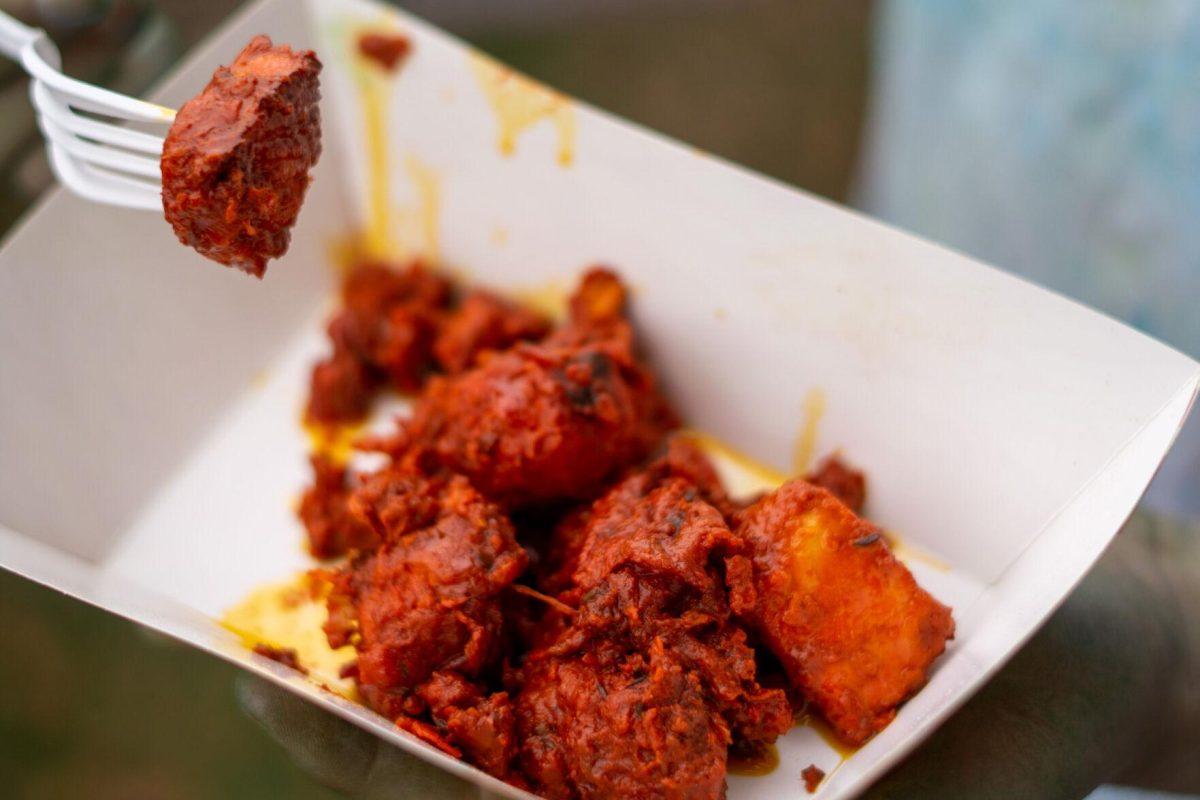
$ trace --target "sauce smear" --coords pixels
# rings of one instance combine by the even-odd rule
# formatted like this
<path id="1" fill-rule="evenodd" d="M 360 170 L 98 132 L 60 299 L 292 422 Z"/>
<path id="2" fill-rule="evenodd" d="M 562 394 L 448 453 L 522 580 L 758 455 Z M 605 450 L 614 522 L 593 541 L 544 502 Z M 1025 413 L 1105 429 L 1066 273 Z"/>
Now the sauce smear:
<path id="1" fill-rule="evenodd" d="M 777 747 L 772 744 L 758 751 L 747 754 L 740 754 L 730 753 L 727 764 L 728 774 L 743 776 L 763 776 L 771 773 L 780 765 L 780 757 Z"/>

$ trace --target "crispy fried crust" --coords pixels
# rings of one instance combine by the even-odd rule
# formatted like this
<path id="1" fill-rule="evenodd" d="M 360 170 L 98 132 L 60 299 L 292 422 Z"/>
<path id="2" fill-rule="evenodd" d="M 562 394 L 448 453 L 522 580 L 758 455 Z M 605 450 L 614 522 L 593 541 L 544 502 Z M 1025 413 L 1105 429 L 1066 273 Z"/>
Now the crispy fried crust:
<path id="1" fill-rule="evenodd" d="M 541 339 L 550 329 L 548 321 L 533 312 L 511 303 L 489 292 L 476 290 L 467 294 L 454 311 L 446 316 L 441 325 L 432 350 L 439 367 L 448 374 L 456 374 L 474 365 L 478 357 L 485 352 L 502 350 L 519 341 Z"/>
<path id="2" fill-rule="evenodd" d="M 590 272 L 574 302 L 578 310 L 571 323 L 538 344 L 522 344 L 488 356 L 477 366 L 456 376 L 431 378 L 405 429 L 400 448 L 419 453 L 443 467 L 467 476 L 484 494 L 508 506 L 593 497 L 616 472 L 640 460 L 655 447 L 674 421 L 651 373 L 632 350 L 632 335 L 624 315 L 624 290 L 610 272 Z"/>
<path id="3" fill-rule="evenodd" d="M 368 414 L 373 397 L 386 386 L 407 394 L 420 390 L 432 372 L 459 373 L 474 365 L 482 353 L 506 349 L 518 341 L 540 339 L 550 329 L 546 319 L 479 289 L 456 301 L 454 284 L 416 262 L 403 268 L 367 261 L 348 271 L 342 285 L 343 306 L 327 325 L 333 352 L 313 367 L 306 416 L 309 422 L 330 425 L 358 422 Z"/>
<path id="4" fill-rule="evenodd" d="M 900 704 L 926 682 L 930 665 L 942 652 L 955 627 L 949 610 L 918 586 L 906 567 L 895 559 L 876 527 L 859 517 L 826 490 L 795 479 L 740 513 L 737 530 L 750 547 L 755 598 L 738 609 L 781 662 L 794 685 L 817 707 L 845 742 L 860 745 L 890 722 Z"/>
<path id="5" fill-rule="evenodd" d="M 310 550 L 315 557 L 322 559 L 334 558 L 354 549 L 364 549 L 378 545 L 379 537 L 366 522 L 350 513 L 349 503 L 352 492 L 346 469 L 326 456 L 317 454 L 310 457 L 315 482 L 304 493 L 301 499 L 298 514 L 308 534 Z"/>
<path id="6" fill-rule="evenodd" d="M 733 623 L 723 583 L 722 561 L 742 548 L 721 514 L 705 497 L 724 493 L 714 484 L 705 492 L 686 476 L 710 477 L 704 462 L 681 445 L 674 447 L 644 470 L 634 471 L 575 520 L 570 546 L 581 540 L 570 587 L 561 597 L 579 606 L 575 614 L 527 658 L 516 703 L 523 769 L 537 788 L 549 797 L 722 798 L 727 749 L 735 741 L 747 748 L 763 747 L 791 727 L 791 712 L 782 690 L 763 688 L 756 679 L 756 665 L 744 631 Z"/>
<path id="7" fill-rule="evenodd" d="M 312 51 L 294 51 L 286 46 L 274 46 L 267 36 L 256 36 L 228 67 L 218 67 L 206 89 L 181 107 L 165 140 L 161 161 L 164 214 L 180 241 L 213 260 L 262 278 L 268 260 L 285 254 L 309 181 L 309 173 L 321 153 L 318 76 L 322 66 Z"/>
<path id="8" fill-rule="evenodd" d="M 393 469 L 376 476 L 350 501 L 358 516 L 373 526 L 383 544 L 375 551 L 358 556 L 335 574 L 328 604 L 327 637 L 334 648 L 353 642 L 358 651 L 357 680 L 366 701 L 380 712 L 395 717 L 406 712 L 408 696 L 436 671 L 453 669 L 467 676 L 477 676 L 499 657 L 503 621 L 498 595 L 520 575 L 527 563 L 527 556 L 517 543 L 511 523 L 495 505 L 487 501 L 461 477 L 429 478 Z"/>
<path id="9" fill-rule="evenodd" d="M 838 455 L 834 454 L 826 458 L 809 474 L 804 477 L 805 481 L 825 489 L 836 497 L 857 514 L 861 514 L 866 502 L 867 490 L 866 478 L 863 472 L 851 466 Z"/>
<path id="10" fill-rule="evenodd" d="M 669 435 L 676 421 L 635 349 L 623 285 L 608 270 L 591 270 L 572 299 L 570 321 L 547 333 L 545 323 L 482 291 L 463 296 L 416 265 L 402 272 L 378 266 L 353 273 L 344 286 L 344 311 L 330 324 L 334 367 L 343 356 L 366 371 L 366 394 L 383 385 L 421 387 L 412 415 L 395 435 L 370 444 L 392 462 L 377 473 L 347 477 L 341 469 L 316 460 L 318 482 L 301 509 L 323 552 L 351 551 L 351 560 L 334 576 L 326 629 L 331 645 L 354 643 L 360 657 L 352 671 L 367 702 L 414 735 L 501 778 L 550 798 L 723 798 L 727 752 L 761 750 L 792 726 L 794 714 L 777 664 L 760 671 L 755 647 L 773 649 L 794 690 L 826 715 L 841 738 L 859 744 L 892 719 L 897 705 L 920 686 L 954 628 L 948 610 L 929 597 L 891 555 L 877 530 L 823 488 L 797 480 L 753 502 L 731 502 L 707 456 L 690 438 Z M 831 459 L 810 476 L 857 507 L 866 495 L 862 473 Z M 324 404 L 352 407 L 354 378 Z M 310 416 L 319 404 L 316 372 Z"/>
<path id="11" fill-rule="evenodd" d="M 550 657 L 533 661 L 515 712 L 521 741 L 521 766 L 540 794 L 553 800 L 619 798 L 634 800 L 699 800 L 723 797 L 729 730 L 708 707 L 698 677 L 680 664 L 659 640 L 643 655 L 607 647 L 574 657 Z"/>

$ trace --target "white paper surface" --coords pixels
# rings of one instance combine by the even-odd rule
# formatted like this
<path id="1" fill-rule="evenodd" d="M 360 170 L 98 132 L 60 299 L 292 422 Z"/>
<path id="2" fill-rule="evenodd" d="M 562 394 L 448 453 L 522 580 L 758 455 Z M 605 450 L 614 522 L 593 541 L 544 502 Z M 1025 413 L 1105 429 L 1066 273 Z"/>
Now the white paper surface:
<path id="1" fill-rule="evenodd" d="M 959 634 L 926 688 L 903 708 L 893 724 L 843 764 L 812 731 L 797 728 L 780 742 L 781 767 L 766 777 L 730 779 L 729 798 L 806 797 L 798 773 L 811 762 L 830 772 L 817 797 L 850 797 L 910 749 L 1009 656 L 1082 576 L 1129 513 L 1173 437 L 1196 391 L 1197 365 L 1176 352 L 1089 310 L 962 257 L 576 105 L 573 164 L 558 164 L 559 132 L 547 119 L 519 134 L 511 157 L 497 151 L 497 121 L 468 53 L 453 40 L 410 19 L 365 2 L 269 0 L 239 16 L 187 61 L 160 97 L 173 103 L 193 92 L 255 32 L 318 49 L 322 57 L 326 149 L 290 251 L 261 284 L 208 263 L 175 243 L 168 227 L 153 215 L 105 209 L 56 192 L 9 238 L 0 262 L 0 564 L 179 637 L 277 681 L 426 759 L 513 797 L 521 794 L 415 741 L 376 716 L 255 661 L 211 620 L 253 588 L 310 565 L 291 504 L 306 482 L 306 439 L 298 424 L 308 365 L 322 347 L 321 320 L 334 279 L 325 253 L 332 239 L 363 220 L 369 174 L 358 85 L 344 58 L 347 30 L 387 21 L 415 37 L 414 54 L 387 92 L 390 185 L 400 227 L 421 198 L 411 159 L 437 176 L 437 242 L 445 262 L 497 287 L 569 285 L 582 267 L 601 260 L 618 268 L 634 285 L 637 324 L 688 422 L 779 468 L 787 467 L 808 393 L 817 388 L 827 399 L 816 442 L 818 453 L 840 448 L 870 475 L 874 519 L 952 565 L 949 573 L 912 561 L 920 582 L 954 608 Z"/>

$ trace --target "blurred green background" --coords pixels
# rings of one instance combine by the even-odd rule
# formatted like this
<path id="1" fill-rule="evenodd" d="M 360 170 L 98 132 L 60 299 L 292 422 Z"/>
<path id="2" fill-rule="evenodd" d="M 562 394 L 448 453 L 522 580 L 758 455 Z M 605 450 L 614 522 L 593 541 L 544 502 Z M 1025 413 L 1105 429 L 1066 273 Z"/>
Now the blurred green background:
<path id="1" fill-rule="evenodd" d="M 413 10 L 561 90 L 723 156 L 833 199 L 845 200 L 852 184 L 864 113 L 871 4 L 863 0 L 748 0 L 738 3 L 671 0 L 583 2 L 457 0 L 410 3 Z M 302 774 L 236 705 L 233 689 L 235 668 L 0 570 L 0 796 L 35 799 L 335 797 Z M 135 94 L 144 91 L 174 60 L 240 4 L 234 0 L 134 2 L 82 0 L 0 1 L 0 7 L 50 30 L 64 52 L 68 73 Z M 0 81 L 0 235 L 51 181 L 17 68 L 2 61 Z"/>

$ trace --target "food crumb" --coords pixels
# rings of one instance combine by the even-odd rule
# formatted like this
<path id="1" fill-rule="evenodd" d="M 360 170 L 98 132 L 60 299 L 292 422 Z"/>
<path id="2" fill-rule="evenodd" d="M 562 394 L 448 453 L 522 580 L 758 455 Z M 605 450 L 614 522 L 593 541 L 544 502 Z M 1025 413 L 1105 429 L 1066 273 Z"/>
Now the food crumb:
<path id="1" fill-rule="evenodd" d="M 411 42 L 408 37 L 401 34 L 393 34 L 373 32 L 369 32 L 361 35 L 358 40 L 358 48 L 360 55 L 374 62 L 386 72 L 394 72 L 402 61 L 408 56 L 412 48 Z"/>
<path id="2" fill-rule="evenodd" d="M 308 675 L 308 670 L 300 664 L 296 650 L 292 648 L 282 648 L 260 643 L 253 646 L 253 652 L 291 668 L 304 675 Z"/>
<path id="3" fill-rule="evenodd" d="M 808 793 L 814 793 L 825 776 L 825 772 L 814 764 L 811 764 L 802 771 L 801 775 L 804 781 L 805 788 Z"/>

